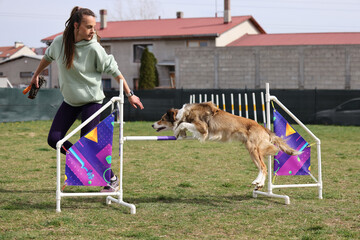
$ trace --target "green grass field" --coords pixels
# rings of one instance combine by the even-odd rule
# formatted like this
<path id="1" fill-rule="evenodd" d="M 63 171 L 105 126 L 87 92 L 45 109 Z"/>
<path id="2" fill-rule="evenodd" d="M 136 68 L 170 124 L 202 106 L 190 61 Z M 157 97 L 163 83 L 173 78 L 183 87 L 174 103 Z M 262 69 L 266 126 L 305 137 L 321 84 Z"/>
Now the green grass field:
<path id="1" fill-rule="evenodd" d="M 136 205 L 138 213 L 132 216 L 127 208 L 114 204 L 106 205 L 104 197 L 68 197 L 62 199 L 62 213 L 55 213 L 56 167 L 56 152 L 47 145 L 47 136 L 51 121 L 38 121 L 32 122 L 0 123 L 0 162 L 1 166 L 0 183 L 0 239 L 359 239 L 360 219 L 359 173 L 360 169 L 360 127 L 319 126 L 313 125 L 308 127 L 322 140 L 323 200 L 318 199 L 317 188 L 276 189 L 273 193 L 290 195 L 291 205 L 284 205 L 284 200 L 262 197 L 252 198 L 252 182 L 258 173 L 244 147 L 237 143 L 219 143 L 209 142 L 202 144 L 196 141 L 152 141 L 142 142 L 138 141 L 126 142 L 124 148 L 124 200 Z M 158 135 L 152 130 L 150 122 L 126 122 L 124 131 L 126 136 L 141 135 Z M 118 173 L 118 125 L 115 130 L 113 157 L 113 169 Z M 309 177 L 305 177 L 278 177 L 275 183 L 292 182 L 309 182 Z M 100 187 L 66 187 L 64 191 L 100 191 Z M 312 170 L 315 176 L 317 167 L 314 160 Z"/>

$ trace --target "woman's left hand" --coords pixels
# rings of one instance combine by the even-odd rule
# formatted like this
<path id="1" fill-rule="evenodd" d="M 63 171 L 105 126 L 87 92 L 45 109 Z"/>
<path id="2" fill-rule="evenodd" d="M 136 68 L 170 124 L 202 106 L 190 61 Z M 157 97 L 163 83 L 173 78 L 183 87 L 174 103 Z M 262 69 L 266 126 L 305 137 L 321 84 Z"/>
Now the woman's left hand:
<path id="1" fill-rule="evenodd" d="M 140 107 L 141 110 L 144 109 L 143 105 L 140 100 L 140 98 L 135 95 L 131 95 L 133 96 L 128 97 L 128 99 L 131 105 L 135 108 Z"/>

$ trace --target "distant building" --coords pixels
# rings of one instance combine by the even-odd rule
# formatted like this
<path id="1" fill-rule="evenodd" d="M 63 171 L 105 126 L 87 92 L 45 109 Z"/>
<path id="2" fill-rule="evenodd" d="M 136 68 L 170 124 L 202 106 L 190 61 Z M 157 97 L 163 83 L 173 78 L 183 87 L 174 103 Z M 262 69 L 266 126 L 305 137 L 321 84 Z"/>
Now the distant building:
<path id="1" fill-rule="evenodd" d="M 4 60 L 5 60 L 17 57 L 22 55 L 26 55 L 33 56 L 37 54 L 21 42 L 15 42 L 14 46 L 12 46 L 0 47 L 0 62 Z"/>
<path id="2" fill-rule="evenodd" d="M 6 87 L 21 87 L 26 86 L 30 83 L 33 71 L 35 71 L 42 57 L 38 55 L 30 48 L 26 46 L 20 42 L 15 42 L 14 46 L 0 47 L 0 77 L 2 77 L 3 87 L 5 87 L 5 78 L 7 83 Z M 48 72 L 46 70 L 44 73 Z"/>
<path id="3" fill-rule="evenodd" d="M 157 58 L 157 68 L 159 73 L 160 87 L 173 88 L 263 88 L 266 82 L 270 83 L 272 88 L 291 89 L 360 89 L 360 33 L 307 33 L 285 34 L 267 34 L 252 16 L 230 16 L 229 1 L 225 1 L 224 17 L 190 18 L 184 18 L 183 13 L 178 11 L 175 19 L 166 19 L 106 22 L 107 14 L 106 10 L 100 10 L 101 21 L 97 24 L 98 33 L 101 37 L 101 44 L 109 54 L 113 54 L 119 65 L 120 69 L 131 87 L 136 89 L 139 77 L 140 61 L 143 49 L 147 47 Z M 103 81 L 104 89 L 118 88 L 118 84 L 109 76 L 103 75 Z M 52 87 L 58 86 L 58 73 L 55 65 L 51 64 Z M 49 45 L 57 35 L 63 34 L 59 33 L 41 40 Z"/>
<path id="4" fill-rule="evenodd" d="M 246 34 L 264 34 L 265 32 L 252 16 L 219 17 L 197 18 L 184 18 L 182 12 L 178 12 L 175 19 L 138 20 L 130 21 L 120 21 L 106 22 L 106 10 L 100 10 L 101 22 L 97 23 L 98 34 L 101 38 L 101 43 L 107 52 L 113 55 L 117 61 L 120 69 L 131 87 L 136 89 L 139 77 L 140 61 L 143 49 L 146 47 L 154 54 L 158 62 L 157 66 L 159 74 L 160 87 L 173 88 L 177 86 L 175 76 L 176 68 L 175 70 L 176 62 L 175 49 L 180 48 L 194 49 L 208 47 L 224 47 L 242 36 Z M 118 88 L 118 84 L 109 76 L 103 75 L 104 88 Z M 58 75 L 56 66 L 52 65 L 53 86 L 58 85 Z M 43 42 L 50 45 L 54 38 L 63 33 L 59 33 L 41 40 Z"/>
<path id="5" fill-rule="evenodd" d="M 14 57 L 4 60 L 0 62 L 0 77 L 6 77 L 12 85 L 14 87 L 23 87 L 28 86 L 31 80 L 32 76 L 32 72 L 36 70 L 42 58 L 42 55 L 19 55 L 21 56 Z M 48 71 L 49 70 L 45 69 L 42 74 L 45 75 L 45 78 L 48 79 Z"/>

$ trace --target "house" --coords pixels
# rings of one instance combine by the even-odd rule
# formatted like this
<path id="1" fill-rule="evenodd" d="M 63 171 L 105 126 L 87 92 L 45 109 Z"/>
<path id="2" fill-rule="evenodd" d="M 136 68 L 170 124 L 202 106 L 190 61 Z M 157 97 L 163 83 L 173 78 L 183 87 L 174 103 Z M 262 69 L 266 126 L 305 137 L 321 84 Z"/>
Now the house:
<path id="1" fill-rule="evenodd" d="M 0 62 L 4 60 L 14 58 L 22 55 L 26 55 L 33 56 L 37 54 L 21 42 L 15 42 L 14 46 L 12 46 L 0 47 Z"/>
<path id="2" fill-rule="evenodd" d="M 101 43 L 107 52 L 113 54 L 130 86 L 136 89 L 138 79 L 142 50 L 146 47 L 153 52 L 158 61 L 157 66 L 159 73 L 161 87 L 192 88 L 260 88 L 268 81 L 273 88 L 294 89 L 360 89 L 360 33 L 302 33 L 280 34 L 267 34 L 252 16 L 231 17 L 225 10 L 224 18 L 184 18 L 182 13 L 178 11 L 176 19 L 166 19 L 106 22 L 106 10 L 100 11 L 101 20 L 98 24 L 98 33 L 102 38 Z M 111 88 L 119 87 L 110 76 L 104 76 L 104 86 Z M 41 40 L 49 45 L 56 35 Z"/>
<path id="3" fill-rule="evenodd" d="M 23 87 L 24 85 L 28 85 L 31 79 L 31 74 L 37 67 L 41 59 L 32 49 L 26 46 L 20 42 L 15 42 L 14 46 L 0 47 L 0 77 L 6 78 L 9 86 L 19 87 Z"/>
<path id="4" fill-rule="evenodd" d="M 15 87 L 23 87 L 28 86 L 30 82 L 32 77 L 32 72 L 36 70 L 43 56 L 34 54 L 36 55 L 21 55 L 4 60 L 0 62 L 0 76 L 6 76 L 10 83 Z M 48 78 L 47 69 L 42 72 L 46 79 Z"/>
<path id="5" fill-rule="evenodd" d="M 230 12 L 223 17 L 193 18 L 184 18 L 182 12 L 178 12 L 176 18 L 172 19 L 164 19 L 125 21 L 106 21 L 107 10 L 100 10 L 100 21 L 97 25 L 97 32 L 101 39 L 101 44 L 109 54 L 113 54 L 118 63 L 120 69 L 127 80 L 131 88 L 137 88 L 140 65 L 140 59 L 144 48 L 147 48 L 157 57 L 160 87 L 173 88 L 177 86 L 175 76 L 176 68 L 175 70 L 176 62 L 175 49 L 180 48 L 184 48 L 193 49 L 207 47 L 224 47 L 246 34 L 265 34 L 265 32 L 252 16 L 230 16 Z M 104 89 L 109 88 L 118 88 L 118 84 L 109 76 L 103 75 Z M 58 85 L 57 72 L 56 66 L 53 66 L 51 75 L 54 82 L 53 86 Z M 49 45 L 50 45 L 54 38 L 63 33 L 59 33 L 40 40 Z"/>

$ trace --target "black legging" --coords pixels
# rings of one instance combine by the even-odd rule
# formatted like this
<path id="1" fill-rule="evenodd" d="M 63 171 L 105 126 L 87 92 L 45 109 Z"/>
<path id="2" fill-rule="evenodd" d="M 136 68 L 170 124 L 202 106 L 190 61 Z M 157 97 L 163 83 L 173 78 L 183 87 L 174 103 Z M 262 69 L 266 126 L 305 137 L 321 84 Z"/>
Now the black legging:
<path id="1" fill-rule="evenodd" d="M 56 145 L 58 141 L 65 137 L 66 134 L 81 112 L 81 118 L 82 122 L 86 121 L 90 116 L 100 109 L 102 105 L 97 103 L 91 103 L 78 107 L 74 107 L 64 102 L 63 102 L 59 108 L 56 114 L 49 132 L 48 139 L 48 143 L 52 148 L 56 149 Z M 85 126 L 81 130 L 81 137 L 85 135 L 93 129 L 100 121 L 100 115 L 97 116 Z M 72 146 L 72 142 L 67 141 L 63 143 L 64 150 L 62 147 L 61 152 L 66 155 L 66 150 Z"/>
<path id="2" fill-rule="evenodd" d="M 59 108 L 56 114 L 49 132 L 48 139 L 48 143 L 52 148 L 56 149 L 56 145 L 58 141 L 65 137 L 67 132 L 75 121 L 81 112 L 81 118 L 82 122 L 86 121 L 87 119 L 102 107 L 102 105 L 97 103 L 91 103 L 78 107 L 74 107 L 64 102 L 63 102 Z M 81 137 L 85 135 L 93 129 L 100 121 L 100 115 L 97 116 L 85 126 L 81 130 Z M 61 148 L 61 153 L 66 154 L 66 150 L 70 148 L 73 144 L 69 141 L 65 141 L 63 145 L 64 148 Z M 111 169 L 111 177 L 115 176 Z"/>

